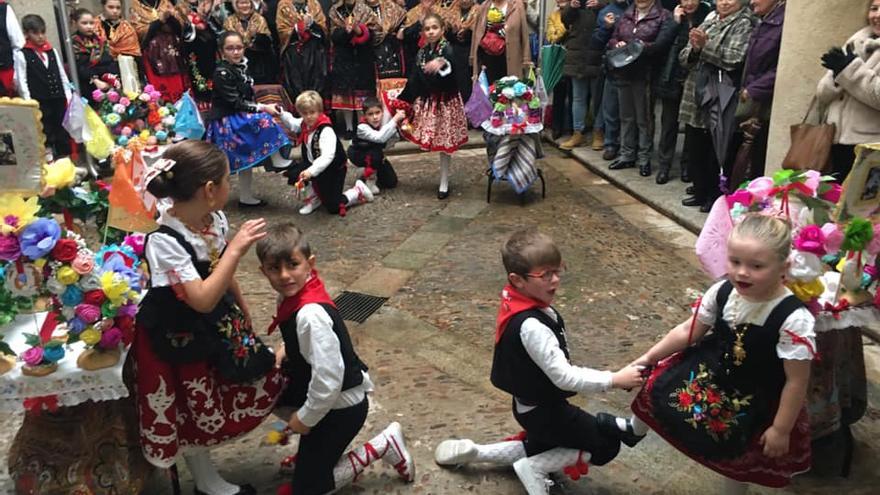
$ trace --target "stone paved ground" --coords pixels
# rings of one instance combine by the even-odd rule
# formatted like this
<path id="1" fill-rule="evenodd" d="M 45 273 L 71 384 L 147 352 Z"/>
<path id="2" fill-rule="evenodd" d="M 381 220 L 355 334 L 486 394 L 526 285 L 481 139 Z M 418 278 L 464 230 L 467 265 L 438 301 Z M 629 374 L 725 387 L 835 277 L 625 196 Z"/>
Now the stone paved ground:
<path id="1" fill-rule="evenodd" d="M 270 221 L 293 220 L 310 234 L 320 270 L 331 291 L 354 290 L 390 298 L 386 305 L 363 324 L 349 326 L 361 356 L 370 366 L 377 389 L 371 398 L 372 410 L 359 442 L 394 420 L 402 422 L 419 469 L 415 485 L 405 486 L 385 467 L 372 468 L 357 484 L 339 493 L 398 494 L 524 494 L 511 469 L 441 469 L 432 462 L 433 447 L 442 439 L 462 436 L 489 443 L 519 431 L 510 413 L 509 398 L 493 389 L 488 380 L 497 294 L 505 279 L 499 256 L 500 243 L 513 229 L 537 224 L 559 242 L 568 269 L 556 302 L 567 320 L 573 361 L 594 367 L 615 369 L 629 362 L 667 329 L 687 315 L 688 289 L 705 287 L 709 283 L 696 266 L 692 248 L 695 236 L 588 172 L 577 162 L 550 151 L 543 165 L 549 191 L 545 201 L 533 192 L 523 207 L 505 183 L 495 187 L 491 204 L 485 203 L 484 151 L 467 149 L 454 155 L 451 199 L 435 200 L 437 155 L 421 154 L 394 157 L 402 187 L 382 194 L 372 205 L 352 209 L 344 219 L 320 212 L 304 218 L 297 215 L 286 185 L 275 176 L 259 173 L 256 186 L 273 205 L 262 212 Z M 579 482 L 563 481 L 553 493 L 716 493 L 718 478 L 651 435 L 634 450 L 625 449 L 612 464 L 591 470 L 588 478 Z M 281 479 L 276 462 L 293 448 L 259 446 L 267 425 L 244 438 L 216 450 L 214 455 L 229 480 L 254 483 L 262 493 L 271 494 Z M 878 410 L 872 406 L 867 417 L 855 427 L 857 463 L 849 480 L 802 477 L 788 491 L 794 493 L 873 492 L 880 476 L 875 468 L 880 453 L 871 440 L 878 438 Z M 251 254 L 242 264 L 238 275 L 259 327 L 264 328 L 273 313 L 273 297 Z M 591 410 L 626 411 L 632 394 L 618 391 L 574 400 Z M 6 450 L 21 417 L 0 417 L 0 453 Z M 159 472 L 145 492 L 166 495 L 169 487 Z M 231 207 L 228 211 L 234 225 L 255 214 Z M 189 474 L 182 470 L 185 491 L 191 487 Z"/>

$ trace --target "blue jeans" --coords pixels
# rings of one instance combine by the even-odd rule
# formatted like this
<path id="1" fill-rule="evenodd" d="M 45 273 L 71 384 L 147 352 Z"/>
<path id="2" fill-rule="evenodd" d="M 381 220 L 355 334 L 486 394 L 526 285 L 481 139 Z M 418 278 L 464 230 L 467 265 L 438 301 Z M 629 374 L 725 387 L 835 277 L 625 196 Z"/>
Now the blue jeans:
<path id="1" fill-rule="evenodd" d="M 619 99 L 617 83 L 614 79 L 608 76 L 604 84 L 602 100 L 602 119 L 604 131 L 604 149 L 617 151 L 620 146 L 620 118 Z"/>
<path id="2" fill-rule="evenodd" d="M 585 125 L 586 115 L 589 110 L 589 104 L 591 93 L 591 79 L 586 79 L 571 77 L 572 87 L 572 112 L 573 130 L 577 132 L 583 132 Z"/>

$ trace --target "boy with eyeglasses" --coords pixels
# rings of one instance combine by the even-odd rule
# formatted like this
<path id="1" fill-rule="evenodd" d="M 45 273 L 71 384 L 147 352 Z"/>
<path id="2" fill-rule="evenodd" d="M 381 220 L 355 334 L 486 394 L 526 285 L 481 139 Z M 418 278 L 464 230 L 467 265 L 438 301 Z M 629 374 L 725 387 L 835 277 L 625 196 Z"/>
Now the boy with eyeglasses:
<path id="1" fill-rule="evenodd" d="M 629 365 L 614 373 L 571 365 L 563 319 L 551 306 L 564 271 L 560 251 L 550 237 L 533 229 L 516 231 L 501 249 L 508 282 L 501 294 L 501 303 L 496 322 L 495 343 L 491 380 L 495 386 L 513 396 L 513 415 L 525 431 L 516 439 L 488 445 L 479 445 L 470 440 L 445 440 L 435 450 L 435 461 L 440 465 L 456 465 L 478 462 L 512 465 L 529 495 L 549 494 L 549 473 L 563 471 L 574 479 L 586 473 L 586 462 L 601 466 L 612 460 L 620 450 L 620 432 L 616 423 L 629 421 L 602 413 L 594 416 L 569 403 L 567 399 L 579 393 L 605 391 L 611 388 L 632 389 L 643 383 L 642 371 Z"/>

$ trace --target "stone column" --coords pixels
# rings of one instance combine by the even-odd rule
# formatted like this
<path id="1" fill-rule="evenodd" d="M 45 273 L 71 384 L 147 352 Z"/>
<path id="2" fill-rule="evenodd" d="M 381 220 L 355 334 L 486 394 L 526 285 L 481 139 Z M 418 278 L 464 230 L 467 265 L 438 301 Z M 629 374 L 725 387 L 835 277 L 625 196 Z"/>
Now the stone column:
<path id="1" fill-rule="evenodd" d="M 820 56 L 832 46 L 842 46 L 850 36 L 866 24 L 867 0 L 787 0 L 780 57 L 778 65 L 771 120 L 766 168 L 766 173 L 771 174 L 780 168 L 783 159 L 790 145 L 789 128 L 802 120 L 813 96 L 818 82 L 825 70 L 820 64 Z"/>

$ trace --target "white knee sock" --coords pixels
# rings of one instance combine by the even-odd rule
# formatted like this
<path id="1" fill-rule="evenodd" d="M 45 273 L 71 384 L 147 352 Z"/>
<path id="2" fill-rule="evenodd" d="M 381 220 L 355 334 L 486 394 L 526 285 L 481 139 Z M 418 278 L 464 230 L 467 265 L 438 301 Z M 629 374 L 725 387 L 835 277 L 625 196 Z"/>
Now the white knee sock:
<path id="1" fill-rule="evenodd" d="M 511 465 L 515 462 L 525 457 L 526 453 L 522 441 L 505 441 L 486 445 L 475 444 L 477 451 L 475 462 L 484 462 L 505 465 Z"/>
<path id="2" fill-rule="evenodd" d="M 396 469 L 405 464 L 404 454 L 401 449 L 405 449 L 405 445 L 399 445 L 403 440 L 397 440 L 397 445 L 390 440 L 395 430 L 399 433 L 399 425 L 392 424 L 382 432 L 363 445 L 352 450 L 342 456 L 333 470 L 335 489 L 337 490 L 355 481 L 367 466 L 380 459 Z"/>
<path id="3" fill-rule="evenodd" d="M 255 204 L 259 203 L 259 199 L 254 196 L 252 191 L 253 173 L 253 169 L 248 169 L 238 173 L 239 179 L 239 201 L 248 204 Z"/>
<path id="4" fill-rule="evenodd" d="M 239 490 L 239 486 L 229 483 L 221 477 L 211 460 L 207 450 L 197 450 L 182 454 L 193 476 L 196 487 L 201 491 L 209 495 L 235 495 Z"/>
<path id="5" fill-rule="evenodd" d="M 270 156 L 272 163 L 273 167 L 277 169 L 282 169 L 286 168 L 290 166 L 293 160 L 283 158 L 280 151 L 277 151 Z"/>
<path id="6" fill-rule="evenodd" d="M 560 448 L 555 448 L 542 453 L 521 459 L 514 463 L 514 470 L 529 495 L 549 495 L 549 487 L 552 483 L 548 478 L 548 474 L 561 471 L 570 466 L 580 466 L 585 469 L 577 470 L 578 475 L 587 473 L 585 467 L 590 458 L 590 454 L 576 449 Z M 574 473 L 571 478 L 576 479 Z"/>
<path id="7" fill-rule="evenodd" d="M 742 495 L 746 493 L 748 489 L 747 483 L 741 482 L 725 477 L 723 478 L 722 493 L 724 495 Z"/>
<path id="8" fill-rule="evenodd" d="M 353 131 L 354 110 L 343 110 L 343 114 L 346 128 L 347 131 Z"/>
<path id="9" fill-rule="evenodd" d="M 450 169 L 451 159 L 451 155 L 441 152 L 440 157 L 440 180 L 439 191 L 445 192 L 448 191 L 448 186 Z"/>
<path id="10" fill-rule="evenodd" d="M 619 417 L 616 418 L 616 424 L 618 429 L 625 432 L 627 431 L 627 427 L 629 424 L 632 428 L 634 434 L 642 436 L 646 435 L 649 430 L 648 425 L 639 419 L 637 416 L 633 415 L 630 419 Z"/>

